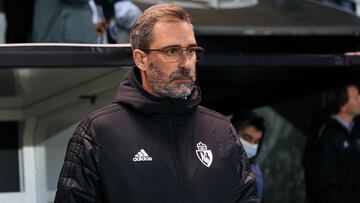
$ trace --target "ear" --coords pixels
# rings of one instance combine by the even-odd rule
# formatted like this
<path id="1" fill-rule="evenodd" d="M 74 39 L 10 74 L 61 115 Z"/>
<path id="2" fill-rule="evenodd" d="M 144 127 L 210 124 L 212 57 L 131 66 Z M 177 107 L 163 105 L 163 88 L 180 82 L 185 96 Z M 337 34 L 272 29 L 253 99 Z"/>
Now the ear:
<path id="1" fill-rule="evenodd" d="M 145 71 L 146 70 L 148 66 L 147 61 L 148 63 L 147 56 L 143 51 L 142 51 L 138 49 L 135 49 L 133 52 L 133 58 L 136 65 L 141 71 Z"/>

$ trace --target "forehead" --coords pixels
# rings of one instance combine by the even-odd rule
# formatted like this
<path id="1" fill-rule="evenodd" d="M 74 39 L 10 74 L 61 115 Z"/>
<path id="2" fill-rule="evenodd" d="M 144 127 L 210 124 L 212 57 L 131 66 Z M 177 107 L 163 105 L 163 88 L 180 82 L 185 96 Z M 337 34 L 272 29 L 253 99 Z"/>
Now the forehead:
<path id="1" fill-rule="evenodd" d="M 185 47 L 190 45 L 194 45 L 197 43 L 196 42 L 193 30 L 191 25 L 188 23 L 184 21 L 174 21 L 160 22 L 162 21 L 155 23 L 153 30 L 153 39 L 149 46 L 152 48 L 160 48 L 170 46 L 178 46 Z"/>
<path id="2" fill-rule="evenodd" d="M 263 132 L 257 129 L 253 126 L 246 126 L 242 131 L 242 133 L 246 134 L 250 136 L 254 139 L 258 139 L 262 138 L 263 133 L 261 133 Z"/>

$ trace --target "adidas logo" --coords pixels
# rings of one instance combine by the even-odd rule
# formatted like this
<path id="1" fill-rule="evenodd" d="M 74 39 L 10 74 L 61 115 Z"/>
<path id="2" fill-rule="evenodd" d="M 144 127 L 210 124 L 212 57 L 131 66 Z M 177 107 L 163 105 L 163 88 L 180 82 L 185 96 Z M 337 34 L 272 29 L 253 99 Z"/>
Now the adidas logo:
<path id="1" fill-rule="evenodd" d="M 152 157 L 151 157 L 146 153 L 144 149 L 141 149 L 135 156 L 133 159 L 134 162 L 141 161 L 152 161 Z"/>

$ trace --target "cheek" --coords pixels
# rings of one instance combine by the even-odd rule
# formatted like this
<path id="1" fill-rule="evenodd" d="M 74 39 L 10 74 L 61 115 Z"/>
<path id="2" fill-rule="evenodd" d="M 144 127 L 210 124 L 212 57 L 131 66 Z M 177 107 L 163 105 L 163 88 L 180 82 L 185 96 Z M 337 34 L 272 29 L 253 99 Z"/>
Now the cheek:
<path id="1" fill-rule="evenodd" d="M 170 65 L 166 63 L 165 63 L 160 59 L 156 57 L 154 57 L 151 61 L 152 64 L 155 65 L 158 70 L 166 76 L 170 76 L 168 75 L 173 71 L 169 71 L 172 69 L 168 68 L 172 65 L 170 63 Z"/>
<path id="2" fill-rule="evenodd" d="M 195 65 L 191 67 L 190 66 L 191 76 L 192 74 L 195 78 L 196 74 L 196 66 Z"/>
<path id="3" fill-rule="evenodd" d="M 358 102 L 355 103 L 355 101 L 351 106 L 350 108 L 354 111 L 355 110 L 356 111 L 360 111 L 360 103 Z"/>
<path id="4" fill-rule="evenodd" d="M 191 68 L 190 67 L 191 71 L 195 72 L 196 70 L 196 65 L 194 64 Z"/>

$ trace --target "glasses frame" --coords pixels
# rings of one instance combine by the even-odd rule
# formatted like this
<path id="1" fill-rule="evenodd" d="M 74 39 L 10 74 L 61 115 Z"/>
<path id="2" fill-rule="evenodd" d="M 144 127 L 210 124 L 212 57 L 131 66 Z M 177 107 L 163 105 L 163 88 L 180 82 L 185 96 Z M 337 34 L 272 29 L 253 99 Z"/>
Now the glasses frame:
<path id="1" fill-rule="evenodd" d="M 194 49 L 194 53 L 196 58 L 196 62 L 199 62 L 205 50 L 205 49 L 199 46 L 183 47 L 178 47 L 174 46 L 172 47 L 168 47 L 157 49 L 146 49 L 141 51 L 144 51 L 146 53 L 153 51 L 157 51 L 163 54 L 165 58 L 167 57 L 171 57 L 166 54 L 166 50 L 167 51 L 170 49 L 182 50 L 181 51 L 177 51 L 176 55 L 173 56 L 176 56 L 176 60 L 168 60 L 171 61 L 177 61 L 179 60 L 182 55 L 183 57 L 183 52 L 185 51 L 187 56 L 192 56 L 192 54 L 188 54 L 188 52 L 190 49 Z M 196 51 L 200 51 L 200 55 L 196 54 Z"/>

